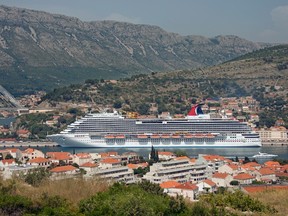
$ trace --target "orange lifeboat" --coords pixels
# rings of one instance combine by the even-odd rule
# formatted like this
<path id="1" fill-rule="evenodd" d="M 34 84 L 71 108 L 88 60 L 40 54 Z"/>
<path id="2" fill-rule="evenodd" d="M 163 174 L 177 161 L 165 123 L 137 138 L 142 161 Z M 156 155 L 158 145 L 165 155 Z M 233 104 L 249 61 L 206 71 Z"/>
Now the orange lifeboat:
<path id="1" fill-rule="evenodd" d="M 160 137 L 160 135 L 158 134 L 152 134 L 150 137 L 154 139 L 159 139 Z"/>
<path id="2" fill-rule="evenodd" d="M 206 137 L 209 138 L 214 138 L 214 135 L 212 134 L 207 134 Z"/>
<path id="3" fill-rule="evenodd" d="M 108 139 L 114 139 L 116 137 L 113 135 L 105 135 L 105 138 Z"/>
<path id="4" fill-rule="evenodd" d="M 125 139 L 125 135 L 116 135 L 116 137 L 114 138 L 119 139 Z"/>
<path id="5" fill-rule="evenodd" d="M 173 133 L 172 138 L 177 139 L 181 138 L 182 137 L 178 134 L 174 134 Z"/>
<path id="6" fill-rule="evenodd" d="M 195 134 L 195 138 L 203 138 L 204 137 L 203 134 Z"/>
<path id="7" fill-rule="evenodd" d="M 191 134 L 186 134 L 185 133 L 184 138 L 193 138 L 193 135 Z"/>
<path id="8" fill-rule="evenodd" d="M 144 134 L 141 134 L 137 135 L 137 138 L 140 139 L 144 139 L 148 138 L 148 136 Z"/>
<path id="9" fill-rule="evenodd" d="M 170 137 L 170 135 L 168 134 L 162 134 L 162 136 L 161 137 L 165 139 L 169 139 Z"/>

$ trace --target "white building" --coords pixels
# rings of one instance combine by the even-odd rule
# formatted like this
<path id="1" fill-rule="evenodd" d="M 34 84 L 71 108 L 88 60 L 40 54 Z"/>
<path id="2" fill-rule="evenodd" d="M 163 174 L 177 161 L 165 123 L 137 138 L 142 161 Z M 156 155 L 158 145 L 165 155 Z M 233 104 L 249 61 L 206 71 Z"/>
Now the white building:
<path id="1" fill-rule="evenodd" d="M 192 163 L 189 158 L 182 158 L 184 159 L 167 161 L 165 162 L 155 163 L 151 166 L 150 167 L 150 172 L 146 173 L 143 177 L 143 179 L 145 179 L 153 183 L 161 183 L 169 180 L 173 180 L 177 181 L 181 183 L 190 182 L 197 182 L 202 180 L 207 179 L 206 172 L 207 166 L 207 162 L 204 160 L 199 160 L 197 159 L 195 163 Z"/>

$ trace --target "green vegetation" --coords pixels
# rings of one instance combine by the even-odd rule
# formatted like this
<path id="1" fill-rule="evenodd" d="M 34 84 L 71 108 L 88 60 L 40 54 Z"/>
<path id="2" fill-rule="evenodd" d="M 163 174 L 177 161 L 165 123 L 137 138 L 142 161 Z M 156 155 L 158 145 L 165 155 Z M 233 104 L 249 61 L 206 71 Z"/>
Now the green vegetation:
<path id="1" fill-rule="evenodd" d="M 23 115 L 19 116 L 16 122 L 18 130 L 23 128 L 28 130 L 31 134 L 29 138 L 30 139 L 45 139 L 47 134 L 57 133 L 58 132 L 67 124 L 69 124 L 75 121 L 76 114 L 77 114 L 81 113 L 76 109 L 71 109 L 70 112 L 73 113 L 77 113 L 73 115 L 68 115 L 60 117 L 55 125 L 51 126 L 50 126 L 44 123 L 48 120 L 52 120 L 53 118 L 53 113 L 40 113 Z"/>
<path id="2" fill-rule="evenodd" d="M 100 215 L 180 215 L 184 216 L 188 215 L 241 215 L 245 212 L 252 212 L 257 214 L 266 215 L 277 214 L 277 210 L 262 202 L 238 191 L 231 193 L 221 188 L 216 194 L 205 194 L 200 196 L 198 202 L 192 203 L 180 197 L 168 197 L 158 185 L 145 181 L 137 184 L 127 185 L 117 183 L 109 187 L 98 180 L 67 179 L 55 182 L 47 181 L 40 183 L 41 187 L 35 186 L 26 186 L 22 183 L 14 180 L 4 181 L 0 180 L 0 214 L 3 215 Z M 81 185 L 80 190 L 74 185 Z M 283 213 L 288 212 L 287 208 Z"/>

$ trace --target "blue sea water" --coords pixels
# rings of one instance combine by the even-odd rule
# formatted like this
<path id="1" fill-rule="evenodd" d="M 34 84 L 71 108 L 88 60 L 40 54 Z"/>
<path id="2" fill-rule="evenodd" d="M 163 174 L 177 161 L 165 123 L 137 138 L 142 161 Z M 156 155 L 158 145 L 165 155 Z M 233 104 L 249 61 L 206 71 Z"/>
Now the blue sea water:
<path id="1" fill-rule="evenodd" d="M 224 156 L 230 158 L 234 158 L 237 156 L 238 158 L 251 157 L 259 152 L 263 152 L 271 154 L 276 154 L 278 159 L 284 159 L 288 160 L 288 147 L 286 146 L 281 147 L 269 146 L 263 146 L 265 147 L 245 148 L 164 148 L 155 148 L 159 151 L 168 151 L 173 152 L 180 151 L 185 152 L 188 156 L 193 157 L 198 157 L 199 154 L 208 154 L 219 155 Z M 112 151 L 116 151 L 120 154 L 125 152 L 132 151 L 137 153 L 147 159 L 151 149 L 149 148 L 74 148 L 52 147 L 38 147 L 38 149 L 44 152 L 57 151 L 64 151 L 74 153 L 72 152 L 78 153 L 83 152 L 96 153 Z"/>

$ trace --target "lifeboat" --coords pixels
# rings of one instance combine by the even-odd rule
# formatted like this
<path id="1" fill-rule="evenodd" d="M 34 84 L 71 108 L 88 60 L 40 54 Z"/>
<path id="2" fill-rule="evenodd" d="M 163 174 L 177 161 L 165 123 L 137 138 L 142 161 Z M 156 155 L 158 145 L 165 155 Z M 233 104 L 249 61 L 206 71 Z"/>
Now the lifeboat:
<path id="1" fill-rule="evenodd" d="M 152 134 L 150 137 L 154 139 L 159 139 L 160 137 L 160 135 L 158 134 Z"/>
<path id="2" fill-rule="evenodd" d="M 116 137 L 114 138 L 119 139 L 125 139 L 125 135 L 116 135 Z"/>
<path id="3" fill-rule="evenodd" d="M 209 138 L 214 138 L 214 135 L 212 134 L 207 134 L 206 137 Z"/>
<path id="4" fill-rule="evenodd" d="M 105 139 L 114 139 L 116 137 L 113 135 L 105 135 Z"/>
<path id="5" fill-rule="evenodd" d="M 148 138 L 148 136 L 144 134 L 141 134 L 137 135 L 137 138 L 140 139 L 144 139 Z"/>
<path id="6" fill-rule="evenodd" d="M 168 134 L 162 134 L 161 138 L 162 137 L 164 139 L 169 139 L 170 137 L 170 135 Z"/>
<path id="7" fill-rule="evenodd" d="M 186 134 L 185 133 L 184 138 L 193 138 L 193 135 L 191 134 Z"/>
<path id="8" fill-rule="evenodd" d="M 203 138 L 204 137 L 203 134 L 195 134 L 195 138 Z"/>
<path id="9" fill-rule="evenodd" d="M 178 134 L 174 134 L 173 133 L 172 138 L 176 139 L 180 139 L 182 137 Z"/>

